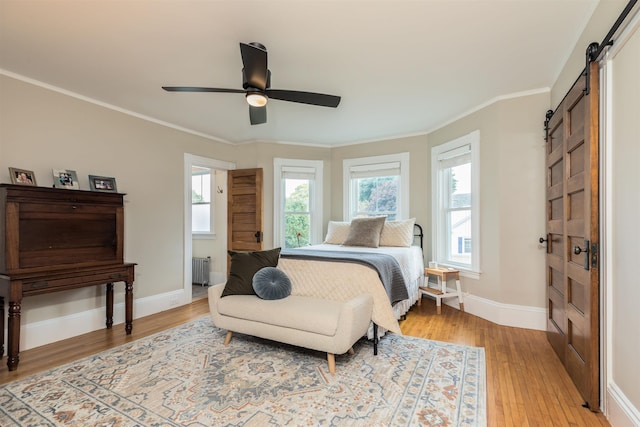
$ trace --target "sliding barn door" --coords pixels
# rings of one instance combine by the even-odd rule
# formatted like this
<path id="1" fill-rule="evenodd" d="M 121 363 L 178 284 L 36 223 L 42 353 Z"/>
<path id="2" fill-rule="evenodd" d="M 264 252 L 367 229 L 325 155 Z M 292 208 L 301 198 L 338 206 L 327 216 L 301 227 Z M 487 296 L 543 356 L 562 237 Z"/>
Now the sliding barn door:
<path id="1" fill-rule="evenodd" d="M 591 63 L 589 76 L 590 86 L 588 95 L 585 90 L 586 78 L 581 76 L 549 120 L 546 156 L 547 179 L 546 188 L 546 220 L 547 232 L 546 279 L 548 312 L 547 335 L 549 341 L 592 411 L 597 411 L 599 407 L 599 274 L 598 261 L 599 239 L 598 182 L 598 63 Z"/>
<path id="2" fill-rule="evenodd" d="M 260 167 L 256 169 L 228 170 L 228 228 L 227 232 L 228 240 L 227 249 L 237 251 L 251 251 L 262 250 L 263 224 L 263 171 Z"/>

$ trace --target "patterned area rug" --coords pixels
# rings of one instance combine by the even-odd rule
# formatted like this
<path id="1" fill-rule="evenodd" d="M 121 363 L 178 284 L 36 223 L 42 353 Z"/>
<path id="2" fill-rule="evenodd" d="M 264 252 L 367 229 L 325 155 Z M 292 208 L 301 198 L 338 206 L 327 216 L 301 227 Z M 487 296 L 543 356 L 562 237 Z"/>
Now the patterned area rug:
<path id="1" fill-rule="evenodd" d="M 378 356 L 374 356 L 371 342 L 360 340 L 354 347 L 356 354 L 336 356 L 336 375 L 329 374 L 325 354 L 238 334 L 234 336 L 228 348 L 223 346 L 225 332 L 214 327 L 207 317 L 55 369 L 0 386 L 0 426 L 228 426 L 486 426 L 485 397 L 485 357 L 483 349 L 390 334 L 381 339 Z"/>

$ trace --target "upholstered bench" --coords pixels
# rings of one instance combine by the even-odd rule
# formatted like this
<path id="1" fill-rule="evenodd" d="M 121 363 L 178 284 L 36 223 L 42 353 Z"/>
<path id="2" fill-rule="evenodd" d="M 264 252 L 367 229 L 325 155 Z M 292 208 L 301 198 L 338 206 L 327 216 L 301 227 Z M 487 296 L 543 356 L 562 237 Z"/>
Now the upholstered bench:
<path id="1" fill-rule="evenodd" d="M 220 284 L 211 287 L 208 294 L 211 318 L 216 326 L 227 330 L 225 345 L 229 344 L 233 331 L 319 351 L 327 353 L 328 368 L 330 373 L 335 373 L 335 354 L 353 353 L 352 345 L 366 334 L 370 323 L 373 305 L 372 295 L 364 294 L 347 301 L 333 301 L 303 296 L 291 295 L 283 299 L 271 300 L 264 300 L 255 295 L 230 295 L 221 297 L 225 284 Z"/>

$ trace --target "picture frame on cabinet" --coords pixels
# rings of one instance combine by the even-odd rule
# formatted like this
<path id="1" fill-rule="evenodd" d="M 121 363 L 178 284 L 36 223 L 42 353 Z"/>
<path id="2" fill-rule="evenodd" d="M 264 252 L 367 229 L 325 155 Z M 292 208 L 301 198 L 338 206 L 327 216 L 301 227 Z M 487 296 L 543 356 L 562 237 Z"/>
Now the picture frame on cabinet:
<path id="1" fill-rule="evenodd" d="M 111 192 L 116 193 L 117 189 L 116 181 L 114 177 L 108 177 L 93 175 L 89 175 L 89 182 L 91 191 Z"/>
<path id="2" fill-rule="evenodd" d="M 22 169 L 17 168 L 9 167 L 9 170 L 12 184 L 26 185 L 33 186 L 37 186 L 36 181 L 35 174 L 33 171 Z"/>
<path id="3" fill-rule="evenodd" d="M 77 190 L 80 189 L 76 171 L 75 170 L 61 169 L 53 169 L 53 179 L 54 187 L 57 188 Z"/>

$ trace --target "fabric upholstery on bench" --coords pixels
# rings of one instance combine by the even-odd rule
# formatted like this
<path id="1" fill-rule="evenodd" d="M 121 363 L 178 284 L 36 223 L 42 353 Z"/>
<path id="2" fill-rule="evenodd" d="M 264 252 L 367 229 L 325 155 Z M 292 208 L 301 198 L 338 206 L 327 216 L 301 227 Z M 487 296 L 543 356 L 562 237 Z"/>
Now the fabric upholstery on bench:
<path id="1" fill-rule="evenodd" d="M 350 350 L 355 342 L 366 334 L 370 323 L 374 299 L 368 294 L 363 294 L 345 301 L 332 301 L 311 297 L 293 295 L 279 300 L 264 300 L 254 295 L 233 295 L 221 297 L 224 284 L 212 286 L 209 290 L 209 302 L 211 318 L 217 327 L 233 332 L 237 332 L 311 349 L 326 352 L 331 374 L 335 372 L 334 354 L 344 354 Z M 231 339 L 229 332 L 226 341 Z"/>

